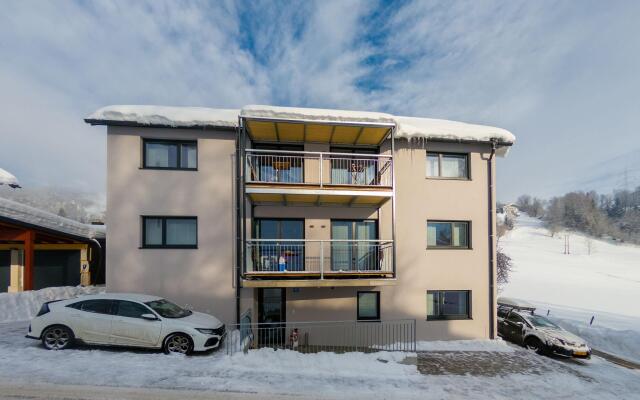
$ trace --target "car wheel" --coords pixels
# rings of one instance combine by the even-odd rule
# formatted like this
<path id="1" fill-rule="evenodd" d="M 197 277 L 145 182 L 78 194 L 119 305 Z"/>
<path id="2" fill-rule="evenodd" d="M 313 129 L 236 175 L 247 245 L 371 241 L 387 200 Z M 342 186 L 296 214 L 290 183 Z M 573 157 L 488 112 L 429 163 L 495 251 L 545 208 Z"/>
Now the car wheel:
<path id="1" fill-rule="evenodd" d="M 166 354 L 183 354 L 187 355 L 191 353 L 193 349 L 193 345 L 191 339 L 185 334 L 180 333 L 176 333 L 168 336 L 165 340 L 163 349 Z"/>
<path id="2" fill-rule="evenodd" d="M 42 342 L 45 348 L 52 350 L 62 350 L 67 348 L 71 346 L 73 342 L 74 336 L 71 330 L 63 325 L 57 325 L 46 328 L 42 335 Z"/>
<path id="3" fill-rule="evenodd" d="M 525 344 L 526 348 L 534 351 L 538 354 L 544 354 L 546 351 L 545 345 L 538 338 L 532 337 L 534 338 L 528 338 L 525 342 Z"/>

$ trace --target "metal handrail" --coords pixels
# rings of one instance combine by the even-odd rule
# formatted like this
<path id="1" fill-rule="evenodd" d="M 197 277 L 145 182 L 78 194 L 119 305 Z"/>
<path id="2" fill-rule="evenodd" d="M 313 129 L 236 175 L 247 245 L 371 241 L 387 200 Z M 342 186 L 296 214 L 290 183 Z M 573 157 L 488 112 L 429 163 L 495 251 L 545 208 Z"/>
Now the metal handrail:
<path id="1" fill-rule="evenodd" d="M 360 242 L 383 243 L 393 243 L 393 240 L 378 240 L 380 239 L 363 240 L 353 239 L 355 240 L 344 239 L 346 240 L 340 239 L 281 239 L 248 239 L 245 241 L 250 242 L 301 242 L 305 243 L 312 242 Z"/>

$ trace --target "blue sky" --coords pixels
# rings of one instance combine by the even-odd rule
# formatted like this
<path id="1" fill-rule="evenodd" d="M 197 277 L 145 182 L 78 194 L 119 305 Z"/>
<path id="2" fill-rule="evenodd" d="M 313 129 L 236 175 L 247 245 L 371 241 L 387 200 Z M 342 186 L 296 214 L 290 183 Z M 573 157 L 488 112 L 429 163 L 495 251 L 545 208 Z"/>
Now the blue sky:
<path id="1" fill-rule="evenodd" d="M 3 1 L 0 24 L 0 166 L 16 174 L 25 186 L 63 186 L 104 193 L 106 169 L 105 129 L 86 126 L 81 119 L 98 107 L 110 104 L 150 104 L 237 107 L 247 104 L 269 104 L 385 111 L 403 115 L 445 118 L 504 127 L 514 132 L 519 140 L 508 157 L 498 163 L 498 197 L 508 201 L 524 191 L 545 197 L 574 189 L 610 189 L 624 185 L 623 173 L 626 169 L 628 186 L 640 185 L 640 39 L 640 1 L 459 1 L 425 2 L 323 1 L 319 2 L 215 1 L 164 2 L 158 1 L 59 1 L 53 2 Z"/>

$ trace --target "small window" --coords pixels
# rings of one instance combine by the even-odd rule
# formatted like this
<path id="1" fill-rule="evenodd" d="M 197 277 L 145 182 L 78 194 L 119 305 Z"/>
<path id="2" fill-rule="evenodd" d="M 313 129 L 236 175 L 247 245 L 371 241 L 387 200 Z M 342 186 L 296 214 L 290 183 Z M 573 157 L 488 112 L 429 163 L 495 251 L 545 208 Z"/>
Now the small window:
<path id="1" fill-rule="evenodd" d="M 160 140 L 145 139 L 143 142 L 143 167 L 149 169 L 162 169 L 197 170 L 197 141 L 182 141 Z"/>
<path id="2" fill-rule="evenodd" d="M 88 312 L 102 314 L 112 314 L 112 300 L 87 300 L 79 303 L 74 303 L 73 308 L 79 309 L 83 311 Z"/>
<path id="3" fill-rule="evenodd" d="M 379 292 L 369 291 L 371 292 L 357 292 L 357 320 L 370 321 L 380 320 L 380 305 Z"/>
<path id="4" fill-rule="evenodd" d="M 147 314 L 153 314 L 149 309 L 142 305 L 134 302 L 128 301 L 117 301 L 118 306 L 116 315 L 124 317 L 135 318 L 142 318 L 142 315 Z"/>
<path id="5" fill-rule="evenodd" d="M 456 290 L 452 291 L 427 291 L 427 320 L 444 320 L 467 319 L 471 319 L 471 292 L 464 290 Z"/>
<path id="6" fill-rule="evenodd" d="M 459 221 L 428 221 L 427 226 L 427 248 L 462 248 L 466 249 L 470 248 L 469 227 L 469 222 Z"/>
<path id="7" fill-rule="evenodd" d="M 524 319 L 518 315 L 514 313 L 510 313 L 507 318 L 508 321 L 515 322 L 519 322 L 524 323 Z"/>
<path id="8" fill-rule="evenodd" d="M 143 216 L 142 219 L 142 240 L 144 248 L 197 248 L 197 217 L 174 217 L 152 216 Z"/>
<path id="9" fill-rule="evenodd" d="M 427 177 L 436 178 L 461 179 L 468 179 L 469 175 L 468 154 L 442 153 L 427 152 Z"/>

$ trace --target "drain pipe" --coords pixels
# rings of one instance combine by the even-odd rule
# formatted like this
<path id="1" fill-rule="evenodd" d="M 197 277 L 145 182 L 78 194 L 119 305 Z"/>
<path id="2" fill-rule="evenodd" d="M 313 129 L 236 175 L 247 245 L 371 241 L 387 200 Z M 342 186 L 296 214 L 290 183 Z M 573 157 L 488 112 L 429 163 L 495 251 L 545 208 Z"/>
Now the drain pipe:
<path id="1" fill-rule="evenodd" d="M 241 173 L 241 148 L 242 144 L 241 137 L 243 133 L 241 118 L 238 118 L 238 127 L 236 131 L 236 148 L 235 159 L 236 163 L 235 168 L 236 210 L 235 209 L 236 221 L 236 254 L 235 277 L 235 310 L 236 324 L 240 324 L 240 311 L 241 293 L 240 282 L 242 251 L 242 238 L 241 233 L 244 217 L 241 213 L 241 203 L 244 199 L 241 186 L 242 182 Z"/>
<path id="2" fill-rule="evenodd" d="M 487 162 L 488 196 L 488 243 L 489 265 L 489 339 L 495 339 L 495 297 L 494 272 L 495 268 L 494 251 L 494 200 L 493 192 L 494 188 L 493 175 L 493 167 L 492 163 L 496 152 L 496 144 L 495 140 L 491 140 L 491 152 Z"/>

